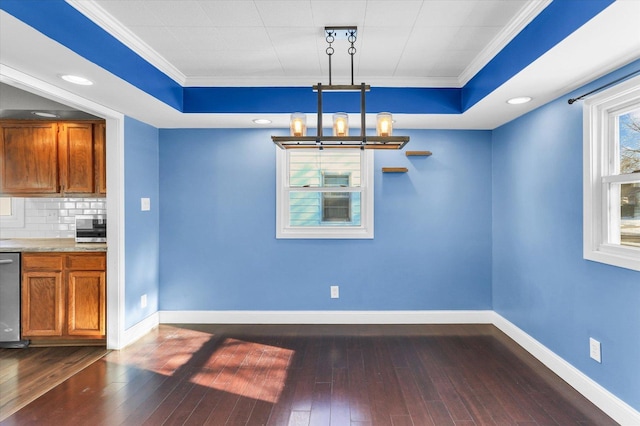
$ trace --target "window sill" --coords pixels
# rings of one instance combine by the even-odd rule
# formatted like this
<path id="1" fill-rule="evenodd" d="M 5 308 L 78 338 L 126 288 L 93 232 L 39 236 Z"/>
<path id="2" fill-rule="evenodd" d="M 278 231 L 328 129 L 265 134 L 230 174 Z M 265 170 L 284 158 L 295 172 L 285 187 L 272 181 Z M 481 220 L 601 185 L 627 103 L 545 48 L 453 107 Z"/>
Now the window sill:
<path id="1" fill-rule="evenodd" d="M 604 244 L 597 248 L 597 249 L 585 250 L 584 254 L 584 258 L 588 260 L 637 271 L 640 271 L 640 249 L 629 247 L 623 247 L 616 245 Z"/>
<path id="2" fill-rule="evenodd" d="M 335 227 L 330 228 L 326 227 L 305 227 L 303 228 L 286 228 L 277 230 L 276 238 L 279 239 L 374 239 L 373 231 L 366 228 L 357 228 Z"/>

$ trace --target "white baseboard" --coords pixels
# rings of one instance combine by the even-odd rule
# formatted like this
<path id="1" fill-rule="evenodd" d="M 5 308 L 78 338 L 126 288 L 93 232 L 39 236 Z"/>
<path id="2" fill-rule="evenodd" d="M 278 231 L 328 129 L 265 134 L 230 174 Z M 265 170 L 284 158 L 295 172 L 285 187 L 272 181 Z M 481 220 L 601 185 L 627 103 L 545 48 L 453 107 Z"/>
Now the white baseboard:
<path id="1" fill-rule="evenodd" d="M 153 314 L 126 330 L 125 329 L 124 335 L 122 341 L 122 346 L 118 349 L 121 349 L 133 343 L 139 339 L 158 326 L 160 317 L 158 312 L 153 313 Z"/>
<path id="2" fill-rule="evenodd" d="M 493 324 L 575 389 L 617 422 L 623 425 L 640 425 L 640 413 L 608 391 L 569 363 L 499 314 L 494 312 Z"/>
<path id="3" fill-rule="evenodd" d="M 493 311 L 487 310 L 477 311 L 160 311 L 160 323 L 186 324 L 190 323 L 205 324 L 491 324 L 493 317 Z"/>
<path id="4" fill-rule="evenodd" d="M 490 309 L 476 311 L 160 311 L 125 331 L 124 342 L 125 346 L 140 338 L 159 324 L 273 324 L 493 324 L 527 351 L 621 425 L 640 425 L 640 413 L 611 393 L 542 344 L 500 315 Z"/>

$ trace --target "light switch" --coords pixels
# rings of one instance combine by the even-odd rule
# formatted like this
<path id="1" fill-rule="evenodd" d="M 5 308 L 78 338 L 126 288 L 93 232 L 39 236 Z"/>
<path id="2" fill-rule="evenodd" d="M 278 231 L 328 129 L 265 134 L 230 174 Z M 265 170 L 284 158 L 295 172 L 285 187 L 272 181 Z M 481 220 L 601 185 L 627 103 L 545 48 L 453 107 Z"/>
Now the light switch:
<path id="1" fill-rule="evenodd" d="M 150 198 L 141 198 L 141 211 L 151 211 Z"/>

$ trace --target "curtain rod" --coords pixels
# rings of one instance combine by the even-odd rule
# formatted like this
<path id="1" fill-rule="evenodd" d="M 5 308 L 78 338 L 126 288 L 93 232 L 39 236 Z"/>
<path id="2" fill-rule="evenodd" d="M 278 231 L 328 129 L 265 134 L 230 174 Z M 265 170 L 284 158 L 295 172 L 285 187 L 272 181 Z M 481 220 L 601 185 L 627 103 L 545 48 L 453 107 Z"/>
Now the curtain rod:
<path id="1" fill-rule="evenodd" d="M 614 81 L 599 87 L 589 92 L 575 98 L 569 99 L 568 102 L 570 105 L 579 100 L 591 94 L 599 91 L 609 87 L 636 74 L 640 74 L 640 70 L 637 70 L 620 78 Z"/>

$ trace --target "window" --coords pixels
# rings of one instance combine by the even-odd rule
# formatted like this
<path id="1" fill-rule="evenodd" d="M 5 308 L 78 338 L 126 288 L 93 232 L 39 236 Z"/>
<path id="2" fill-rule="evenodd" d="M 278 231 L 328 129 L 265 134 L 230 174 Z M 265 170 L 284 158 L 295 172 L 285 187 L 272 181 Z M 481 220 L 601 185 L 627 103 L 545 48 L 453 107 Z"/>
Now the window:
<path id="1" fill-rule="evenodd" d="M 347 192 L 324 192 L 322 195 L 322 222 L 333 222 L 352 223 L 351 216 L 351 193 Z M 323 174 L 323 187 L 350 187 L 350 173 L 335 173 L 327 172 Z"/>
<path id="2" fill-rule="evenodd" d="M 24 209 L 24 199 L 20 198 L 0 197 L 0 225 L 4 228 L 20 228 L 24 227 L 24 220 L 25 216 Z"/>
<path id="3" fill-rule="evenodd" d="M 640 77 L 636 77 L 594 96 L 585 102 L 584 117 L 584 258 L 591 260 L 640 271 Z"/>
<path id="4" fill-rule="evenodd" d="M 277 238 L 373 238 L 373 152 L 369 150 L 351 149 L 327 149 L 321 150 L 301 149 L 277 150 L 277 229 L 276 234 Z"/>

